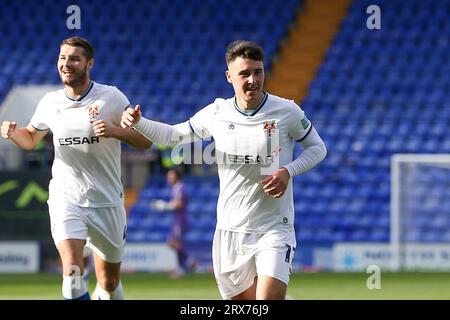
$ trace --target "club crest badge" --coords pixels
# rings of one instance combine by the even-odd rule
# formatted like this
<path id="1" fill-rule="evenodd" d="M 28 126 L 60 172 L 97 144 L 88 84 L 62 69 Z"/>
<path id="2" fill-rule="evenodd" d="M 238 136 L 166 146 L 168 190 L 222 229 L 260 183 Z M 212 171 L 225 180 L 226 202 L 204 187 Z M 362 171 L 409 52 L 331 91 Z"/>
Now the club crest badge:
<path id="1" fill-rule="evenodd" d="M 87 109 L 89 114 L 89 118 L 91 122 L 92 121 L 98 120 L 99 112 L 100 107 L 98 105 L 92 104 L 90 105 L 89 105 Z"/>
<path id="2" fill-rule="evenodd" d="M 272 134 L 277 127 L 276 121 L 274 120 L 272 121 L 264 121 L 263 125 L 263 129 L 266 137 L 271 137 L 272 135 Z"/>

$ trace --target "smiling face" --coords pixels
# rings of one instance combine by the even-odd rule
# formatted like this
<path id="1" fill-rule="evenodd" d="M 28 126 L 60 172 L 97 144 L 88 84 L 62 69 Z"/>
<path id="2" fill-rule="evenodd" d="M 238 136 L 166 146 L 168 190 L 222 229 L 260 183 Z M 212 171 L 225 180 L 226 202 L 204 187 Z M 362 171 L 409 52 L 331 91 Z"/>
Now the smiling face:
<path id="1" fill-rule="evenodd" d="M 226 72 L 227 81 L 232 84 L 240 107 L 247 109 L 253 109 L 260 103 L 263 97 L 262 93 L 264 82 L 264 69 L 263 62 L 242 57 L 238 57 L 228 64 L 228 69 Z"/>
<path id="2" fill-rule="evenodd" d="M 82 86 L 89 82 L 89 73 L 93 65 L 93 59 L 88 60 L 84 54 L 83 48 L 79 47 L 72 46 L 64 44 L 60 48 L 60 52 L 57 65 L 59 74 L 62 82 L 65 85 L 73 88 Z"/>

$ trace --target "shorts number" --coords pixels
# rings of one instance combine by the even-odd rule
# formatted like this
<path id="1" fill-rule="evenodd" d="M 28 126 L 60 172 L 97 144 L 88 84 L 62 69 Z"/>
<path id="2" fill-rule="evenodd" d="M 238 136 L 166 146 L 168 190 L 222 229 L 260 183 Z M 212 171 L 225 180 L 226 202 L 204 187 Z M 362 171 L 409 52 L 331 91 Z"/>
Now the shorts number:
<path id="1" fill-rule="evenodd" d="M 287 248 L 287 250 L 285 258 L 285 262 L 289 263 L 290 261 L 291 253 L 291 249 L 294 253 L 295 251 L 295 247 L 291 247 L 290 245 L 286 244 Z"/>

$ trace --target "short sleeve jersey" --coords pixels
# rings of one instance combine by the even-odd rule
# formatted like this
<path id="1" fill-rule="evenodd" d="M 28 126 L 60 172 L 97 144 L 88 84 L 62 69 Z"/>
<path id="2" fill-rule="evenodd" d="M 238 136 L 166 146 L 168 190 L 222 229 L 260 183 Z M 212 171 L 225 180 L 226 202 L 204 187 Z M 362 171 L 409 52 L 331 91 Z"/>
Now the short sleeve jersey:
<path id="1" fill-rule="evenodd" d="M 54 197 L 61 197 L 82 207 L 114 207 L 123 205 L 123 187 L 121 181 L 121 168 L 120 164 L 121 150 L 121 142 L 113 138 L 100 138 L 95 136 L 91 122 L 98 119 L 102 119 L 112 125 L 119 126 L 122 113 L 129 104 L 127 97 L 115 87 L 99 84 L 92 81 L 85 94 L 77 100 L 68 97 L 63 89 L 48 93 L 40 101 L 30 123 L 37 130 L 51 130 L 53 134 L 53 140 L 55 153 L 49 190 L 50 199 Z"/>

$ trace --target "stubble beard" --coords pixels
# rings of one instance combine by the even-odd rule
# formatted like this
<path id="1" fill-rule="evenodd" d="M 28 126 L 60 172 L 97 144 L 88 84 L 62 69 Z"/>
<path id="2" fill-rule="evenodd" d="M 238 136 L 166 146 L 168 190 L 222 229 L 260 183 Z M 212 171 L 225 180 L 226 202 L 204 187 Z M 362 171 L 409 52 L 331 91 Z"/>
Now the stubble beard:
<path id="1" fill-rule="evenodd" d="M 60 74 L 60 78 L 62 82 L 65 86 L 73 87 L 77 87 L 83 85 L 87 78 L 87 66 L 83 71 L 78 74 L 72 74 L 74 75 L 73 79 L 69 80 L 63 80 L 62 76 Z"/>

